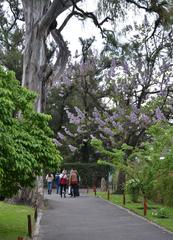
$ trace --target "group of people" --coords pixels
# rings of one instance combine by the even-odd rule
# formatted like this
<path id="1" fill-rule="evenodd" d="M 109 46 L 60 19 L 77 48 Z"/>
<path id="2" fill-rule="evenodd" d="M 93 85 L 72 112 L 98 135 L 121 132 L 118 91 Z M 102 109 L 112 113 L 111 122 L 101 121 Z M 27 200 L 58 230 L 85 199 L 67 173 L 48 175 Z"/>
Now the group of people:
<path id="1" fill-rule="evenodd" d="M 46 177 L 48 189 L 48 194 L 51 194 L 52 192 L 53 182 L 54 180 L 55 179 L 56 189 L 56 193 L 58 194 L 60 193 L 61 198 L 64 194 L 64 199 L 66 196 L 67 191 L 68 189 L 68 193 L 71 197 L 75 197 L 79 196 L 79 177 L 78 173 L 76 169 L 71 169 L 70 173 L 68 175 L 67 170 L 64 169 L 60 174 L 58 173 L 56 173 L 54 179 L 54 176 L 52 173 L 48 173 Z"/>

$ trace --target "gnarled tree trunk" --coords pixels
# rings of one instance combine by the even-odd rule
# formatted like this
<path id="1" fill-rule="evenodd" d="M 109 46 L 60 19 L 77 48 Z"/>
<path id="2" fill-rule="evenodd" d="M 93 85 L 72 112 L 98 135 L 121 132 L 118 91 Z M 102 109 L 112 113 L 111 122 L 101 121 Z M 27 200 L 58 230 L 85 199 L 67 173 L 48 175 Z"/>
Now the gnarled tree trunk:
<path id="1" fill-rule="evenodd" d="M 36 101 L 36 108 L 37 112 L 42 112 L 43 108 L 45 89 L 48 84 L 48 82 L 51 78 L 51 81 L 58 78 L 62 73 L 66 63 L 68 59 L 69 53 L 66 44 L 63 40 L 60 31 L 56 30 L 56 18 L 63 12 L 70 7 L 74 3 L 71 1 L 59 0 L 55 0 L 51 2 L 50 0 L 22 0 L 25 23 L 25 47 L 23 57 L 23 72 L 22 85 L 26 87 L 31 90 L 35 91 L 38 95 Z M 57 60 L 53 66 L 48 63 L 50 62 L 47 55 L 47 44 L 46 40 L 50 32 L 52 36 L 57 44 L 58 54 Z M 21 197 L 27 201 L 31 195 L 35 197 L 32 197 L 40 201 L 43 197 L 43 181 L 42 177 L 38 177 L 36 186 L 34 190 L 34 195 L 25 190 L 21 192 Z M 38 205 L 42 204 L 39 201 Z M 78 2 L 79 0 L 75 1 L 73 2 Z M 34 200 L 32 198 L 31 202 Z"/>

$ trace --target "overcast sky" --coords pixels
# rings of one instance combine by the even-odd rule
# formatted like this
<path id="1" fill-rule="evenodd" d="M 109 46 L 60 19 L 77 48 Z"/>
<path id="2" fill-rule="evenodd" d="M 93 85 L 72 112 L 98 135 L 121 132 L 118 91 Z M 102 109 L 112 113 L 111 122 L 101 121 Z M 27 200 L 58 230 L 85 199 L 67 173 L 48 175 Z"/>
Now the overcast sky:
<path id="1" fill-rule="evenodd" d="M 90 37 L 95 36 L 96 37 L 96 41 L 93 45 L 96 49 L 101 50 L 103 41 L 101 37 L 100 31 L 94 24 L 91 20 L 85 20 L 85 22 L 79 21 L 77 18 L 73 17 L 68 23 L 62 32 L 64 39 L 65 40 L 69 42 L 69 48 L 72 53 L 72 57 L 73 56 L 76 50 L 81 50 L 81 46 L 79 41 L 79 37 L 81 37 L 85 39 Z M 77 5 L 80 6 L 87 11 L 94 12 L 97 8 L 97 0 L 87 0 L 83 3 Z M 60 25 L 60 24 L 69 11 L 67 11 L 67 12 L 61 15 L 60 19 L 58 19 L 58 25 Z"/>
<path id="2" fill-rule="evenodd" d="M 72 56 L 74 56 L 76 50 L 81 50 L 81 46 L 79 41 L 79 37 L 81 37 L 85 39 L 94 36 L 96 37 L 96 41 L 93 45 L 93 47 L 99 51 L 102 49 L 103 45 L 103 40 L 101 36 L 100 31 L 94 24 L 90 19 L 86 20 L 83 22 L 78 20 L 77 18 L 73 17 L 68 23 L 62 32 L 64 39 L 65 40 L 69 42 L 69 49 L 72 53 Z M 134 20 L 140 23 L 144 20 L 143 19 L 145 11 L 142 10 L 138 12 L 134 12 L 134 10 L 130 9 L 128 9 L 128 11 L 126 15 L 126 20 L 124 23 L 119 21 L 116 27 L 116 32 L 120 31 L 126 24 L 133 24 Z M 86 11 L 92 12 L 95 12 L 97 8 L 97 1 L 99 0 L 86 0 L 82 3 L 81 3 L 77 5 Z M 70 12 L 69 10 L 62 14 L 61 15 L 59 19 L 58 17 L 58 26 L 60 26 L 62 22 L 68 14 Z M 106 23 L 102 26 L 106 28 L 111 28 L 111 27 L 110 23 Z M 132 35 L 136 32 L 132 31 L 128 33 L 129 38 Z M 127 40 L 123 37 L 121 37 L 121 41 L 123 42 Z"/>

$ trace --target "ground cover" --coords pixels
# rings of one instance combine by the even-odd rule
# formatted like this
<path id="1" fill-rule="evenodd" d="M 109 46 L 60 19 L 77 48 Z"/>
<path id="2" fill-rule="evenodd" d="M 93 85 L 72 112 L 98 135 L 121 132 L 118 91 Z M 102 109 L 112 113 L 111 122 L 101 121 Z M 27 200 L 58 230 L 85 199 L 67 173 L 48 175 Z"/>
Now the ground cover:
<path id="1" fill-rule="evenodd" d="M 156 204 L 151 201 L 148 201 L 148 207 L 147 214 L 146 218 L 149 220 L 158 224 L 173 232 L 173 207 L 164 206 L 160 204 Z M 125 207 L 123 204 L 123 197 L 122 195 L 114 194 L 110 194 L 110 201 L 115 204 L 122 206 L 136 213 L 139 215 L 143 216 L 143 204 L 142 199 L 137 203 L 133 203 L 128 195 L 126 197 L 126 202 Z M 167 218 L 159 218 L 153 215 L 155 213 L 163 207 L 167 214 Z M 97 196 L 99 196 L 102 198 L 107 200 L 107 193 L 103 192 L 97 192 Z"/>
<path id="2" fill-rule="evenodd" d="M 2 202 L 0 202 L 0 240 L 16 240 L 18 236 L 27 236 L 27 215 L 31 215 L 33 220 L 34 209 L 30 207 L 22 205 L 15 205 Z"/>

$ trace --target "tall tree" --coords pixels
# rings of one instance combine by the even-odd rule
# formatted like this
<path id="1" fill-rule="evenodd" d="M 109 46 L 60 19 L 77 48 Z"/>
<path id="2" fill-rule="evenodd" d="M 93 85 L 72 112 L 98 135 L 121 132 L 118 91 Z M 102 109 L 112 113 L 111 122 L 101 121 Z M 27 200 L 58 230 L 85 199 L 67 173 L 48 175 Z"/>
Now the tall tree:
<path id="1" fill-rule="evenodd" d="M 109 85 L 107 88 L 106 84 L 103 84 L 102 78 L 103 66 L 98 57 L 93 54 L 91 47 L 92 43 L 94 39 L 81 40 L 82 46 L 82 54 L 81 61 L 77 63 L 71 63 L 66 70 L 66 74 L 64 74 L 60 84 L 50 92 L 47 103 L 47 113 L 53 113 L 55 117 L 53 119 L 52 125 L 56 135 L 57 140 L 58 140 L 61 147 L 62 152 L 65 152 L 64 159 L 70 159 L 67 156 L 67 151 L 71 159 L 74 159 L 71 156 L 71 151 L 75 153 L 76 146 L 78 146 L 78 150 L 74 157 L 77 157 L 78 161 L 82 161 L 87 162 L 94 158 L 93 156 L 93 152 L 90 145 L 90 140 L 92 136 L 93 132 L 97 132 L 95 128 L 95 123 L 91 121 L 94 110 L 96 106 L 101 111 L 108 107 L 106 105 L 102 100 L 108 95 L 109 89 Z M 80 126 L 76 126 L 73 124 L 79 124 L 80 122 Z"/>

